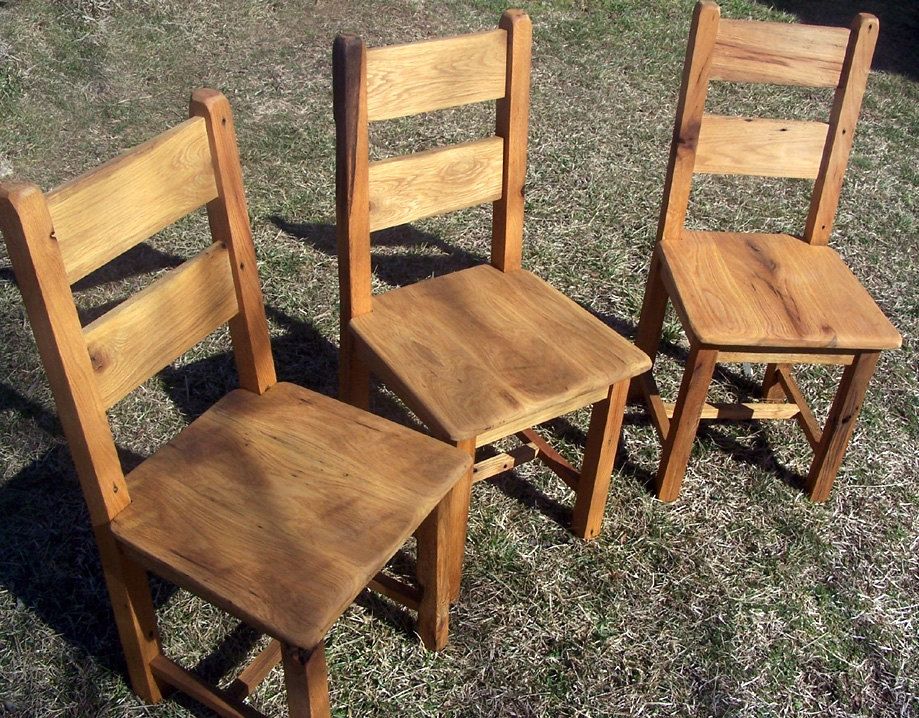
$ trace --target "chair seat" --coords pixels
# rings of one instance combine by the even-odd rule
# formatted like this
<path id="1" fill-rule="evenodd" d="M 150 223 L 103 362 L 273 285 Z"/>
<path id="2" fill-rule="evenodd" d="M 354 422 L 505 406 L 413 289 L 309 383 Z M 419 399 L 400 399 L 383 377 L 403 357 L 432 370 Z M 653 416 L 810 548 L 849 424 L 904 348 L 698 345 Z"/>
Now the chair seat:
<path id="1" fill-rule="evenodd" d="M 716 233 L 683 231 L 683 240 L 659 243 L 658 249 L 669 294 L 688 334 L 694 342 L 722 347 L 765 348 L 880 350 L 900 347 L 900 335 L 835 251 L 827 246 L 815 246 L 788 235 Z"/>
<path id="2" fill-rule="evenodd" d="M 393 388 L 414 412 L 438 434 L 455 441 L 478 437 L 481 444 L 549 419 L 605 397 L 609 385 L 642 373 L 651 366 L 647 356 L 581 307 L 537 277 L 525 271 L 502 272 L 489 265 L 482 265 L 390 291 L 373 298 L 373 312 L 354 318 L 350 324 L 358 348 L 377 375 Z"/>
<path id="3" fill-rule="evenodd" d="M 260 396 L 242 389 L 230 393 L 127 476 L 133 502 L 116 517 L 112 530 L 125 549 L 149 568 L 204 597 L 267 634 L 306 649 L 319 644 L 327 630 L 468 468 L 470 459 L 450 446 L 301 387 L 280 383 Z"/>

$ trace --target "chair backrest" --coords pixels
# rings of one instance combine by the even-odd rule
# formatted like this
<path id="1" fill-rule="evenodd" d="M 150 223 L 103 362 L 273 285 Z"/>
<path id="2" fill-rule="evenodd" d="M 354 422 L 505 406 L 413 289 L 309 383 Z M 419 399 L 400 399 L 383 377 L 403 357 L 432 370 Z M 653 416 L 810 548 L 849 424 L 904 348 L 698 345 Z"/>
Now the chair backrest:
<path id="1" fill-rule="evenodd" d="M 520 268 L 523 230 L 523 200 L 528 122 L 531 27 L 528 15 L 516 9 L 504 12 L 497 30 L 411 44 L 366 49 L 360 37 L 342 34 L 336 38 L 333 53 L 334 104 L 337 137 L 337 225 L 342 322 L 371 310 L 370 232 L 486 202 L 493 202 L 492 264 L 505 272 Z M 369 161 L 368 123 L 488 100 L 497 100 L 496 135 L 489 138 L 374 162 Z"/>
<path id="2" fill-rule="evenodd" d="M 859 13 L 850 29 L 831 27 L 721 19 L 718 4 L 705 0 L 696 5 L 689 37 L 659 225 L 658 240 L 679 240 L 688 205 L 693 173 L 740 174 L 815 179 L 804 239 L 811 244 L 826 244 L 830 235 L 880 24 L 875 16 Z M 703 112 L 710 81 L 740 82 L 836 88 L 828 123 L 712 115 Z"/>
<path id="3" fill-rule="evenodd" d="M 192 95 L 189 120 L 45 195 L 34 185 L 0 185 L 0 224 L 94 525 L 107 524 L 130 500 L 106 413 L 120 399 L 223 324 L 229 322 L 240 384 L 260 394 L 276 381 L 243 188 L 233 120 L 227 99 L 214 90 L 198 90 Z M 213 244 L 187 262 L 157 278 L 152 284 L 84 327 L 80 324 L 70 285 L 204 204 L 207 209 Z"/>

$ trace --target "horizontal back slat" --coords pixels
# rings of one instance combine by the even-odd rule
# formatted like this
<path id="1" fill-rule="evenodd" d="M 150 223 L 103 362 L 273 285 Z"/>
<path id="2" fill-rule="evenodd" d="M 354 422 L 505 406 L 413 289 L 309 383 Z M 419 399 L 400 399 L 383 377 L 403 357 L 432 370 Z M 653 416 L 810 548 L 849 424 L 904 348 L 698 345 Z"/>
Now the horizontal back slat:
<path id="1" fill-rule="evenodd" d="M 223 243 L 215 243 L 205 251 L 159 278 L 149 286 L 85 327 L 84 335 L 104 404 L 108 408 L 235 315 L 238 309 L 228 251 Z"/>
<path id="2" fill-rule="evenodd" d="M 782 23 L 720 20 L 711 63 L 711 79 L 741 82 L 752 82 L 819 87 L 835 87 L 839 81 L 850 32 L 847 28 Z"/>
<path id="3" fill-rule="evenodd" d="M 370 230 L 373 231 L 499 199 L 502 193 L 503 139 L 498 136 L 486 139 L 371 163 L 369 168 Z"/>
<path id="4" fill-rule="evenodd" d="M 48 196 L 49 208 L 68 278 L 72 284 L 160 230 L 216 197 L 217 192 L 205 123 L 201 117 L 195 117 L 90 172 L 63 185 Z"/>
<path id="5" fill-rule="evenodd" d="M 471 103 L 501 98 L 505 95 L 506 74 L 507 32 L 500 29 L 445 39 L 369 49 L 367 53 L 367 104 L 369 121 L 389 119 Z"/>
<path id="6" fill-rule="evenodd" d="M 694 169 L 696 173 L 734 174 L 815 179 L 818 174 L 829 128 L 826 123 L 731 117 L 704 114 L 702 120 L 697 146 Z"/>

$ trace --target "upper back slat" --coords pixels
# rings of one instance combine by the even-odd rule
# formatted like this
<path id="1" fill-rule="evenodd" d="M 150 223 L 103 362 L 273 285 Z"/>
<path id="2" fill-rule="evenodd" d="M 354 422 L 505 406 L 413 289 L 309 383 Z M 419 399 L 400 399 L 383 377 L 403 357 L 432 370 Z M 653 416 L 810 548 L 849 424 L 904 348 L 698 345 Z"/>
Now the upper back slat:
<path id="1" fill-rule="evenodd" d="M 710 79 L 731 81 L 819 87 L 836 87 L 839 81 L 850 33 L 847 28 L 768 22 L 758 22 L 721 19 L 718 25 L 718 31 L 711 61 Z"/>
<path id="2" fill-rule="evenodd" d="M 47 200 L 68 280 L 72 284 L 185 215 L 217 197 L 217 190 L 205 122 L 196 116 L 121 156 L 63 185 L 48 195 Z"/>
<path id="3" fill-rule="evenodd" d="M 154 374 L 237 314 L 238 308 L 228 252 L 225 244 L 215 243 L 206 250 L 158 279 L 152 284 L 94 321 L 84 329 L 84 336 L 104 406 L 109 408 Z"/>
<path id="4" fill-rule="evenodd" d="M 389 119 L 471 103 L 502 98 L 505 94 L 506 74 L 507 32 L 502 29 L 437 40 L 374 48 L 367 50 L 367 105 L 368 121 Z"/>

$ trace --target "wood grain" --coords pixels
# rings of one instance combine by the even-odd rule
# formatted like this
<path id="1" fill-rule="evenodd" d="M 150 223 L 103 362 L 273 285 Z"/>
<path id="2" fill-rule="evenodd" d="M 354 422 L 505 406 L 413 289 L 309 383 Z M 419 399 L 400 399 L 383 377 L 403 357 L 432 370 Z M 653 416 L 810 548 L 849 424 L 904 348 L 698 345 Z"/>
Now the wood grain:
<path id="1" fill-rule="evenodd" d="M 576 499 L 572 515 L 572 530 L 575 535 L 585 539 L 595 538 L 600 535 L 614 461 L 619 441 L 629 383 L 627 378 L 610 387 L 607 397 L 593 406 L 581 474 L 576 493 Z"/>
<path id="2" fill-rule="evenodd" d="M 708 0 L 696 3 L 692 19 L 683 70 L 673 134 L 658 225 L 657 241 L 674 241 L 679 239 L 685 218 L 690 195 L 696 147 L 708 89 L 711 58 L 719 23 L 720 10 L 717 4 Z"/>
<path id="3" fill-rule="evenodd" d="M 809 212 L 805 227 L 805 239 L 812 244 L 826 244 L 829 240 L 847 166 L 879 30 L 879 22 L 873 15 L 859 14 L 853 22 L 839 86 L 835 94 L 830 117 L 829 139 L 814 189 Z"/>
<path id="4" fill-rule="evenodd" d="M 724 19 L 720 22 L 716 42 L 712 52 L 711 79 L 739 82 L 767 83 L 819 87 L 837 87 L 849 36 L 848 30 L 844 28 L 773 22 L 757 22 Z"/>
<path id="5" fill-rule="evenodd" d="M 25 305 L 40 356 L 54 396 L 58 414 L 72 455 L 93 526 L 103 526 L 131 502 L 101 396 L 96 383 L 59 246 L 53 235 L 51 218 L 43 195 L 35 185 L 0 185 L 0 221 L 9 255 Z"/>
<path id="6" fill-rule="evenodd" d="M 84 329 L 84 337 L 105 407 L 109 408 L 138 386 L 234 316 L 238 311 L 236 295 L 227 250 L 223 243 L 215 243 L 209 249 L 158 279 L 152 284 L 94 321 Z"/>
<path id="7" fill-rule="evenodd" d="M 159 655 L 153 659 L 151 663 L 153 671 L 159 680 L 191 697 L 223 718 L 266 718 L 265 715 L 225 692 L 209 684 L 193 673 L 183 668 L 163 655 Z"/>
<path id="8" fill-rule="evenodd" d="M 294 385 L 280 383 L 259 396 L 243 389 L 230 393 L 129 475 L 133 502 L 114 519 L 113 531 L 124 546 L 144 564 L 182 587 L 188 588 L 270 635 L 295 646 L 318 646 L 329 627 L 472 464 L 470 460 L 441 442 Z"/>
<path id="9" fill-rule="evenodd" d="M 503 29 L 499 29 L 454 37 L 392 46 L 373 48 L 368 51 L 367 74 L 367 105 L 369 122 L 388 119 L 503 97 L 505 90 L 505 72 L 507 36 Z"/>
<path id="10" fill-rule="evenodd" d="M 673 417 L 663 443 L 661 458 L 656 478 L 657 496 L 663 502 L 673 501 L 678 497 L 688 462 L 717 358 L 717 350 L 696 346 L 691 346 L 679 392 Z"/>
<path id="11" fill-rule="evenodd" d="M 660 243 L 668 292 L 686 331 L 694 342 L 721 347 L 791 348 L 804 352 L 817 349 L 846 350 L 898 348 L 902 342 L 899 334 L 834 250 L 828 247 L 811 245 L 788 235 L 741 234 L 685 231 L 683 241 Z"/>
<path id="12" fill-rule="evenodd" d="M 866 352 L 858 354 L 852 364 L 846 367 L 836 395 L 830 409 L 806 482 L 810 499 L 817 502 L 824 501 L 828 498 L 856 424 L 868 384 L 875 370 L 879 356 L 878 352 Z"/>
<path id="13" fill-rule="evenodd" d="M 822 431 L 791 372 L 789 365 L 779 365 L 776 371 L 779 381 L 779 385 L 789 400 L 795 404 L 799 410 L 796 418 L 812 448 L 816 450 L 821 441 Z"/>
<path id="14" fill-rule="evenodd" d="M 69 281 L 73 283 L 217 196 L 206 129 L 203 120 L 193 118 L 95 169 L 61 186 L 48 195 L 48 204 Z"/>
<path id="15" fill-rule="evenodd" d="M 769 419 L 774 420 L 795 418 L 799 413 L 799 408 L 793 404 L 766 402 L 713 403 L 705 402 L 701 408 L 700 419 L 705 420 L 724 420 L 739 421 L 761 419 Z M 675 404 L 664 403 L 663 407 L 668 417 L 672 417 L 675 412 Z"/>
<path id="16" fill-rule="evenodd" d="M 818 175 L 827 139 L 828 125 L 824 123 L 735 117 L 704 114 L 698 139 L 694 169 L 695 173 L 734 174 L 815 179 Z"/>
<path id="17" fill-rule="evenodd" d="M 371 311 L 370 223 L 369 218 L 369 159 L 366 76 L 367 68 L 366 52 L 363 41 L 357 36 L 344 34 L 336 37 L 333 48 L 333 95 L 336 132 L 336 226 L 339 268 L 339 285 L 343 328 L 351 318 Z"/>
<path id="18" fill-rule="evenodd" d="M 284 681 L 288 696 L 289 718 L 332 718 L 329 699 L 328 674 L 325 656 L 324 645 L 320 644 L 308 652 L 294 646 L 282 644 L 282 663 L 284 671 Z"/>
<path id="19" fill-rule="evenodd" d="M 235 288 L 238 311 L 229 324 L 240 387 L 260 394 L 277 381 L 275 371 L 245 196 L 232 111 L 226 98 L 219 92 L 205 88 L 194 91 L 190 104 L 190 115 L 205 118 L 218 194 L 206 207 L 213 241 L 221 242 L 227 247 Z"/>
<path id="20" fill-rule="evenodd" d="M 524 200 L 528 130 L 532 29 L 529 17 L 522 10 L 506 10 L 500 21 L 500 27 L 507 32 L 506 90 L 503 98 L 496 103 L 496 135 L 504 139 L 503 174 L 500 196 L 495 202 L 493 210 L 491 264 L 504 272 L 521 268 L 524 219 Z"/>
<path id="21" fill-rule="evenodd" d="M 370 163 L 369 169 L 369 214 L 370 230 L 374 231 L 410 222 L 414 220 L 500 199 L 502 189 L 503 140 L 498 136 L 485 139 Z"/>
<path id="22" fill-rule="evenodd" d="M 547 409 L 554 409 L 576 397 L 604 395 L 610 385 L 648 369 L 649 359 L 622 337 L 558 291 L 527 271 L 504 273 L 486 264 L 383 293 L 374 298 L 374 311 L 352 320 L 351 326 L 374 373 L 382 378 L 435 431 L 453 440 L 486 435 L 492 440 L 532 425 Z"/>

